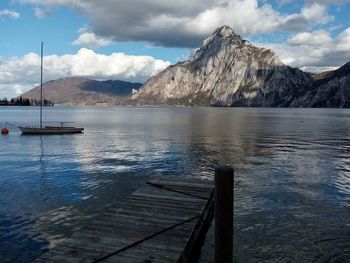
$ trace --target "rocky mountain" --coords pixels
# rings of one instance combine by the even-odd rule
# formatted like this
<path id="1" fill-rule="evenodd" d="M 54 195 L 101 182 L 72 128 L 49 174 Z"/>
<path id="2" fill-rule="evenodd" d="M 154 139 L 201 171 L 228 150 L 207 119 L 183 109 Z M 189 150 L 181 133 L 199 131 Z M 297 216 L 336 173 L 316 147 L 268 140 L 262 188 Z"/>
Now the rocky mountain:
<path id="1" fill-rule="evenodd" d="M 331 107 L 350 108 L 350 61 L 338 69 L 333 71 L 325 72 L 319 74 L 313 75 L 314 82 L 312 88 L 297 100 L 292 103 L 291 106 L 298 107 Z"/>
<path id="2" fill-rule="evenodd" d="M 131 97 L 136 104 L 161 104 L 202 105 L 233 106 L 278 107 L 348 107 L 349 71 L 348 64 L 336 71 L 315 75 L 304 72 L 297 68 L 293 68 L 283 64 L 272 50 L 257 47 L 248 41 L 243 39 L 228 26 L 224 26 L 217 29 L 209 38 L 204 41 L 203 45 L 190 60 L 172 65 L 157 75 L 148 80 L 140 90 Z"/>
<path id="3" fill-rule="evenodd" d="M 199 105 L 255 107 L 350 107 L 350 62 L 341 67 L 337 70 L 316 74 L 307 73 L 297 68 L 293 68 L 282 63 L 276 54 L 270 49 L 256 47 L 248 41 L 243 39 L 228 26 L 224 26 L 219 28 L 208 38 L 204 42 L 202 47 L 198 49 L 192 58 L 169 67 L 150 79 L 140 88 L 141 84 L 118 81 L 98 81 L 74 77 L 61 79 L 44 84 L 44 98 L 58 104 L 91 105 L 122 105 L 126 104 L 141 105 Z M 40 90 L 38 87 L 22 95 L 23 98 L 38 99 L 40 95 Z"/>
<path id="4" fill-rule="evenodd" d="M 100 81 L 77 77 L 69 77 L 43 83 L 43 97 L 57 104 L 84 105 L 115 105 L 126 104 L 132 93 L 140 88 L 143 85 L 139 83 L 132 83 L 123 81 L 115 80 Z M 21 95 L 24 98 L 35 99 L 40 100 L 40 85 Z"/>

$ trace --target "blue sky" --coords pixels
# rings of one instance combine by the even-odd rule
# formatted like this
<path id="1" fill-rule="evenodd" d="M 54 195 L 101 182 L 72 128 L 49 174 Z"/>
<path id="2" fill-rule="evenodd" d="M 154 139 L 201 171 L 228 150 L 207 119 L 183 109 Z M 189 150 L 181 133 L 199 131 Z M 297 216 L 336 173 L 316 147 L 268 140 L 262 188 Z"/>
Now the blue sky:
<path id="1" fill-rule="evenodd" d="M 1 0 L 0 5 L 0 97 L 14 97 L 38 84 L 38 73 L 40 42 L 45 42 L 45 81 L 70 76 L 81 76 L 98 79 L 119 79 L 138 82 L 143 82 L 169 65 L 188 58 L 216 28 L 225 24 L 231 26 L 236 32 L 257 45 L 273 49 L 284 63 L 308 71 L 318 72 L 336 68 L 350 60 L 350 0 L 308 0 L 302 1 L 280 0 L 180 0 L 174 1 L 152 0 L 98 0 Z"/>
<path id="2" fill-rule="evenodd" d="M 0 57 L 7 59 L 15 56 L 19 57 L 31 52 L 40 52 L 40 44 L 43 40 L 45 44 L 45 55 L 55 55 L 74 54 L 81 48 L 89 45 L 74 45 L 71 43 L 79 37 L 79 29 L 89 26 L 87 17 L 81 14 L 76 10 L 68 6 L 62 6 L 55 8 L 46 18 L 38 18 L 35 14 L 36 5 L 22 4 L 9 1 L 2 1 L 0 4 L 0 10 L 9 10 L 17 12 L 21 15 L 18 19 L 14 19 L 8 16 L 1 16 L 0 25 Z M 100 53 L 106 54 L 110 54 L 114 52 L 123 52 L 132 55 L 148 55 L 165 60 L 168 60 L 174 63 L 188 51 L 184 48 L 164 48 L 160 46 L 153 46 L 146 42 L 124 41 L 122 42 L 114 42 L 107 46 L 97 47 L 93 48 Z"/>

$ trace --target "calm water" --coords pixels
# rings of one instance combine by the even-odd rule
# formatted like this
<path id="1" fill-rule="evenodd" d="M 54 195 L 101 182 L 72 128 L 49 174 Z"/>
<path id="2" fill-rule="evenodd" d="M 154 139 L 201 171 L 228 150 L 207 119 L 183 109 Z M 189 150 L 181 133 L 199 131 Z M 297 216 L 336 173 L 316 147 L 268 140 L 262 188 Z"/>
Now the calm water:
<path id="1" fill-rule="evenodd" d="M 232 164 L 235 170 L 235 257 L 238 262 L 350 262 L 350 111 L 330 109 L 263 109 L 229 108 L 67 108 L 54 107 L 45 109 L 44 118 L 49 121 L 74 121 L 85 128 L 85 135 L 24 136 L 12 128 L 9 136 L 0 136 L 0 262 L 30 262 L 44 251 L 72 233 L 102 211 L 105 206 L 121 199 L 145 182 L 152 175 L 170 175 L 212 178 L 215 165 L 221 163 Z M 38 111 L 34 108 L 1 107 L 0 112 L 0 125 L 7 121 L 18 124 L 38 121 Z M 210 228 L 202 253 L 201 262 L 212 262 L 213 252 L 213 228 Z"/>

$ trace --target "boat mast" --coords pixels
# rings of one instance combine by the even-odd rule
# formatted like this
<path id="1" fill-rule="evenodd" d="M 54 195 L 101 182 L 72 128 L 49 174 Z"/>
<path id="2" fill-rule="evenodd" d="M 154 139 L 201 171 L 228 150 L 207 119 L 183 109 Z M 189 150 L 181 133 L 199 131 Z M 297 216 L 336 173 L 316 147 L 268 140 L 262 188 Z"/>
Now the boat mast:
<path id="1" fill-rule="evenodd" d="M 41 72 L 40 89 L 40 128 L 42 128 L 42 114 L 43 98 L 42 86 L 43 82 L 43 42 L 41 42 Z"/>

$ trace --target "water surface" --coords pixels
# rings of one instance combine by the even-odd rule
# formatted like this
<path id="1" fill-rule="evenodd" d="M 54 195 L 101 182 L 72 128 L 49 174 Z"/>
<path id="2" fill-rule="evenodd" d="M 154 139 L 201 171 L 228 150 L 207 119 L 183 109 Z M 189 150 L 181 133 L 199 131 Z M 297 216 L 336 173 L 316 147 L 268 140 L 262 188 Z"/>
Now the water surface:
<path id="1" fill-rule="evenodd" d="M 272 109 L 250 108 L 99 108 L 49 107 L 44 110 L 44 119 L 48 121 L 75 121 L 77 126 L 85 126 L 85 134 L 71 135 L 24 136 L 12 127 L 8 136 L 0 136 L 0 262 L 29 262 L 99 214 L 107 205 L 115 203 L 144 183 L 150 176 L 159 175 L 191 176 L 206 179 L 212 179 L 215 166 L 223 163 L 232 165 L 235 170 L 235 230 L 235 258 L 237 262 L 349 262 L 350 248 L 350 111 L 331 109 Z M 0 124 L 8 121 L 16 124 L 37 122 L 39 115 L 36 107 L 0 107 Z M 210 228 L 201 256 L 201 262 L 213 262 L 213 228 Z"/>

